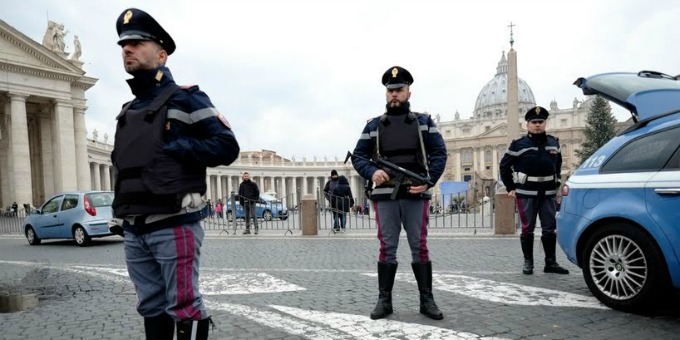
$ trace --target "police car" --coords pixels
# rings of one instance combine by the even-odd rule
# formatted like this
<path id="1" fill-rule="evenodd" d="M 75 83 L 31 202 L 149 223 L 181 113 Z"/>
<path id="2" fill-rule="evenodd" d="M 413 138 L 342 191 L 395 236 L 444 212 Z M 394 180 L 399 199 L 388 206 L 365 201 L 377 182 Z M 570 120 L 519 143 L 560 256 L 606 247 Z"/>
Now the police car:
<path id="1" fill-rule="evenodd" d="M 558 241 L 569 260 L 582 268 L 584 278 L 591 292 L 604 304 L 612 308 L 631 311 L 650 307 L 671 293 L 680 289 L 680 82 L 673 77 L 657 72 L 643 71 L 638 73 L 608 73 L 578 79 L 575 84 L 587 95 L 597 94 L 623 107 L 632 113 L 634 124 L 619 134 L 598 150 L 577 169 L 563 187 L 561 207 L 557 217 Z"/>

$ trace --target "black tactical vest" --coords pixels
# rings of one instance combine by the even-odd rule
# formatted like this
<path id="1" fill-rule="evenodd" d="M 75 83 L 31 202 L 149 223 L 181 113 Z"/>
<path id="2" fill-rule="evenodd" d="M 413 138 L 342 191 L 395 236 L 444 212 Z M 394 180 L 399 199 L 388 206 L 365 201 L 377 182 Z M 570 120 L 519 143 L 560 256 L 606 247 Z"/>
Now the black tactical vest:
<path id="1" fill-rule="evenodd" d="M 116 173 L 115 196 L 113 204 L 114 216 L 119 217 L 130 215 L 170 214 L 180 212 L 183 197 L 189 193 L 206 193 L 206 168 L 200 165 L 181 163 L 163 153 L 164 135 L 167 113 L 167 100 L 180 88 L 174 84 L 162 90 L 148 107 L 137 110 L 129 109 L 131 103 L 126 104 L 117 118 L 118 122 L 112 159 Z"/>
<path id="2" fill-rule="evenodd" d="M 380 157 L 414 172 L 421 174 L 426 174 L 426 168 L 423 159 L 421 143 L 420 128 L 418 120 L 414 113 L 408 113 L 408 114 L 392 116 L 386 115 L 382 116 L 378 125 L 378 152 Z"/>

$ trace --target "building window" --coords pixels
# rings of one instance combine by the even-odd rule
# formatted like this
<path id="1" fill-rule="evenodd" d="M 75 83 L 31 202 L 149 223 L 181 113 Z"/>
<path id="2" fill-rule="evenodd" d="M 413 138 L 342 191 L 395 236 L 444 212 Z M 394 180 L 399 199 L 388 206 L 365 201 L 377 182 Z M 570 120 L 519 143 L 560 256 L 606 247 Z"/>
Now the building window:
<path id="1" fill-rule="evenodd" d="M 464 135 L 466 135 L 470 133 L 470 128 L 463 128 L 462 131 Z"/>
<path id="2" fill-rule="evenodd" d="M 472 161 L 472 154 L 470 150 L 467 150 L 463 152 L 463 157 L 462 162 L 465 163 L 471 163 Z"/>
<path id="3" fill-rule="evenodd" d="M 567 125 L 567 119 L 561 119 L 560 122 L 560 127 L 566 127 Z"/>
<path id="4" fill-rule="evenodd" d="M 472 180 L 472 175 L 464 175 L 463 177 L 463 181 L 468 182 Z"/>
<path id="5" fill-rule="evenodd" d="M 485 126 L 485 131 L 490 131 L 491 127 L 489 126 Z"/>
<path id="6" fill-rule="evenodd" d="M 492 161 L 492 154 L 491 150 L 486 150 L 484 154 L 484 161 L 487 163 L 491 163 Z"/>

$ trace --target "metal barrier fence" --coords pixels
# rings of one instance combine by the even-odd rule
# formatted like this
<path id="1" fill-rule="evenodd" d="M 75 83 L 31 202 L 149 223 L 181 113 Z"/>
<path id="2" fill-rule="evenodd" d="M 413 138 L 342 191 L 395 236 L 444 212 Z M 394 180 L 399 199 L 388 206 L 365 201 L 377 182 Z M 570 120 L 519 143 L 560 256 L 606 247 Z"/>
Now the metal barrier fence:
<path id="1" fill-rule="evenodd" d="M 276 197 L 275 200 L 252 200 L 244 199 L 244 204 L 253 204 L 255 208 L 257 224 L 259 230 L 280 230 L 286 234 L 288 233 L 293 234 L 293 230 L 300 230 L 300 217 L 298 211 L 300 204 L 299 200 L 294 201 L 295 194 L 290 194 L 284 197 Z M 229 234 L 235 234 L 240 231 L 244 231 L 246 226 L 245 213 L 244 207 L 233 192 L 230 196 L 223 198 L 222 202 L 224 202 L 221 214 L 217 213 L 214 206 L 212 213 L 202 221 L 205 230 L 217 230 Z M 255 222 L 251 220 L 250 225 L 251 233 L 255 228 Z M 293 207 L 289 207 L 285 202 L 291 202 L 296 203 Z"/>
<path id="2" fill-rule="evenodd" d="M 23 228 L 25 219 L 27 214 L 25 209 L 19 209 L 15 212 L 5 210 L 0 213 L 0 233 L 19 233 L 23 234 Z"/>
<path id="3" fill-rule="evenodd" d="M 485 197 L 475 202 L 468 203 L 469 192 L 462 192 L 457 194 L 447 195 L 440 195 L 431 199 L 428 228 L 442 229 L 451 228 L 493 229 L 495 221 L 495 197 Z M 334 222 L 333 218 L 335 214 L 346 214 L 346 229 L 371 229 L 376 227 L 372 205 L 361 201 L 359 197 L 354 197 L 355 203 L 347 213 L 333 208 L 329 202 L 340 198 L 330 194 L 327 195 L 320 190 L 316 193 L 319 209 L 319 229 L 331 232 L 334 228 Z M 515 223 L 518 227 L 519 215 L 515 214 Z"/>
<path id="4" fill-rule="evenodd" d="M 439 202 L 431 205 L 429 217 L 429 228 L 440 229 L 452 228 L 493 229 L 495 216 L 494 208 L 495 204 L 493 197 L 486 197 L 478 202 L 467 204 L 468 192 L 451 195 L 443 195 L 433 198 L 430 202 Z M 290 194 L 284 197 L 278 197 L 274 200 L 255 202 L 257 214 L 258 230 L 278 230 L 286 234 L 301 230 L 301 217 L 299 212 L 300 202 L 300 195 Z M 334 228 L 333 219 L 334 214 L 346 214 L 346 229 L 350 230 L 367 229 L 373 229 L 377 227 L 370 202 L 361 197 L 354 198 L 355 203 L 347 213 L 331 207 L 322 190 L 316 192 L 318 212 L 318 230 L 332 233 Z M 232 195 L 223 198 L 223 209 L 220 215 L 213 209 L 213 213 L 202 221 L 205 230 L 217 230 L 229 234 L 235 234 L 245 230 L 244 210 L 233 192 Z M 16 214 L 4 210 L 0 215 L 0 233 L 17 233 L 22 234 L 26 213 L 24 209 L 20 209 Z M 519 215 L 515 213 L 515 226 L 519 227 Z M 329 194 L 331 199 L 336 198 Z M 251 230 L 255 229 L 253 223 Z"/>

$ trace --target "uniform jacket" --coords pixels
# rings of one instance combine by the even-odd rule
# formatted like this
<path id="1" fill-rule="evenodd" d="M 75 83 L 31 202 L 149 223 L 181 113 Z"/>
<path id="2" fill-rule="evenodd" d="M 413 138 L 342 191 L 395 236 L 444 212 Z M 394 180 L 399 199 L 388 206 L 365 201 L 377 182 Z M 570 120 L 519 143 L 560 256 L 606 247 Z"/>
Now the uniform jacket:
<path id="1" fill-rule="evenodd" d="M 434 184 L 437 182 L 444 171 L 447 158 L 446 147 L 442 137 L 437 128 L 434 122 L 429 115 L 411 112 L 416 115 L 425 150 L 428 169 L 428 175 Z M 382 115 L 369 120 L 364 128 L 354 150 L 354 155 L 368 159 L 372 159 L 376 151 L 376 140 L 378 137 L 378 128 L 379 124 L 384 124 L 381 120 Z M 355 170 L 364 178 L 370 180 L 372 176 L 379 168 L 374 164 L 368 161 L 354 158 L 352 160 Z M 417 199 L 430 197 L 429 193 L 416 195 L 408 194 L 404 186 L 398 194 L 398 198 L 410 198 Z M 389 194 L 385 195 L 378 194 L 374 191 L 370 198 L 375 200 L 389 199 Z"/>
<path id="2" fill-rule="evenodd" d="M 259 201 L 260 192 L 258 187 L 256 183 L 251 180 L 246 181 L 242 181 L 239 186 L 239 192 L 238 190 L 239 198 L 239 202 L 242 206 L 246 202 L 255 202 Z"/>
<path id="3" fill-rule="evenodd" d="M 348 212 L 354 204 L 354 200 L 353 196 L 348 180 L 345 176 L 339 176 L 337 184 L 331 193 L 331 206 L 334 210 Z"/>
<path id="4" fill-rule="evenodd" d="M 512 141 L 500 163 L 500 170 L 501 178 L 508 192 L 515 190 L 518 197 L 552 197 L 556 195 L 556 190 L 559 186 L 562 159 L 560 147 L 558 138 L 550 135 L 544 137 L 527 135 Z M 516 174 L 513 177 L 513 170 Z"/>
<path id="5" fill-rule="evenodd" d="M 228 123 L 215 108 L 206 94 L 196 86 L 182 87 L 175 91 L 165 103 L 167 111 L 161 133 L 162 153 L 164 157 L 192 169 L 192 177 L 199 173 L 205 173 L 205 168 L 231 164 L 238 156 L 240 149 L 237 141 Z M 162 93 L 170 87 L 177 87 L 168 68 L 162 67 L 144 72 L 127 81 L 135 97 L 134 100 L 124 105 L 124 110 L 118 117 L 117 133 L 131 126 L 125 123 L 127 110 L 144 110 Z M 177 213 L 159 216 L 148 216 L 145 222 L 163 220 L 163 225 L 194 222 L 201 219 L 201 213 L 195 211 L 198 205 L 203 208 L 204 204 L 197 204 L 196 199 L 187 199 L 188 196 L 205 194 L 205 189 L 200 192 L 194 191 L 184 192 L 181 183 L 187 174 L 175 167 L 171 168 L 158 166 L 153 171 L 161 175 L 163 183 L 173 183 L 169 187 L 176 188 L 182 210 Z M 134 152 L 119 154 L 125 150 L 133 150 L 135 146 L 141 146 L 154 142 L 154 137 L 141 135 L 136 141 L 117 141 L 111 156 L 115 167 L 118 160 L 127 157 L 136 157 Z M 155 163 L 155 159 L 149 161 L 142 171 L 148 171 L 150 166 Z M 142 224 L 138 218 L 134 225 Z M 165 220 L 172 217 L 171 221 Z"/>

